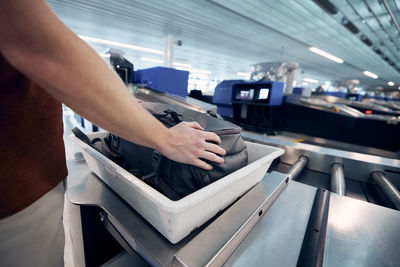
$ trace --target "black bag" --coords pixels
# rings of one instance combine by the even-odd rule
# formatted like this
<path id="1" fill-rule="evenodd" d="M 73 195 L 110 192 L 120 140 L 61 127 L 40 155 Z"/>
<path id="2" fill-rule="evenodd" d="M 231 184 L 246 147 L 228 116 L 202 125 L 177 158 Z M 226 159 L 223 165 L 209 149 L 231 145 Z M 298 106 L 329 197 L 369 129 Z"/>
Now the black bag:
<path id="1" fill-rule="evenodd" d="M 207 161 L 214 168 L 209 171 L 190 165 L 176 162 L 163 156 L 158 152 L 148 148 L 132 143 L 117 136 L 111 135 L 108 140 L 111 150 L 122 157 L 133 169 L 131 172 L 145 180 L 149 181 L 152 186 L 172 200 L 177 200 L 205 186 L 210 184 L 231 173 L 247 165 L 248 159 L 248 155 L 246 146 L 241 136 L 241 128 L 231 123 L 218 118 L 212 112 L 206 113 L 199 112 L 183 107 L 175 105 L 154 103 L 142 103 L 144 107 L 167 127 L 172 127 L 183 121 L 196 121 L 207 131 L 216 133 L 221 139 L 221 147 L 226 150 L 226 154 L 223 165 Z"/>

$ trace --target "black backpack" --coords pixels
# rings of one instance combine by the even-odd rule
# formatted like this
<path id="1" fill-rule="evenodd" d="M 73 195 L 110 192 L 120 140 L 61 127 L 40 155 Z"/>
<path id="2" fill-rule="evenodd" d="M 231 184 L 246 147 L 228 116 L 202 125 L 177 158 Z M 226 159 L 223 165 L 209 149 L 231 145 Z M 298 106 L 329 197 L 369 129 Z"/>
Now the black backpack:
<path id="1" fill-rule="evenodd" d="M 155 150 L 135 144 L 117 136 L 112 134 L 108 135 L 105 142 L 113 153 L 118 155 L 124 160 L 123 167 L 137 177 L 143 180 L 168 197 L 173 200 L 178 200 L 194 192 L 247 165 L 248 159 L 248 154 L 246 145 L 241 136 L 241 128 L 231 123 L 218 118 L 213 112 L 203 113 L 176 105 L 155 103 L 142 103 L 143 107 L 147 110 L 167 127 L 172 127 L 183 121 L 196 121 L 207 131 L 214 132 L 220 137 L 221 141 L 220 145 L 226 152 L 223 165 L 207 161 L 214 168 L 209 171 L 190 165 L 176 162 L 165 157 Z"/>

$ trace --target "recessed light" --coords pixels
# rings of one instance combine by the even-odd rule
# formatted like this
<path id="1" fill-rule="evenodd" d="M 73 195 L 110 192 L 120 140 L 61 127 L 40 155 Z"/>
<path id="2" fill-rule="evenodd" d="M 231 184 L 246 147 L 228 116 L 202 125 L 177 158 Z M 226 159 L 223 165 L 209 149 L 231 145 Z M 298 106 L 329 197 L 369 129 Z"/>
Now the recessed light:
<path id="1" fill-rule="evenodd" d="M 304 78 L 303 80 L 307 82 L 314 83 L 318 83 L 319 81 L 314 79 L 308 78 Z"/>
<path id="2" fill-rule="evenodd" d="M 335 62 L 339 63 L 343 63 L 344 61 L 344 60 L 333 55 L 329 53 L 315 47 L 309 47 L 309 49 L 310 51 L 320 55 Z"/>
<path id="3" fill-rule="evenodd" d="M 373 73 L 368 71 L 364 71 L 363 74 L 374 79 L 377 79 L 378 77 L 379 76 Z"/>

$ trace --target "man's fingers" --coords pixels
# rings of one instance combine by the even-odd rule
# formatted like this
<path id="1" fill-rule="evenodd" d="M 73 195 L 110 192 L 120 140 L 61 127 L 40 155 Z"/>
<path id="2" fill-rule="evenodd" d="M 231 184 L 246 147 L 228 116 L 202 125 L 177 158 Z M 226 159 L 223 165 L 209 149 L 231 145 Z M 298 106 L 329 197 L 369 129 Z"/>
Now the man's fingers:
<path id="1" fill-rule="evenodd" d="M 219 146 L 218 145 L 207 142 L 206 143 L 205 148 L 206 150 L 222 156 L 225 156 L 226 155 L 226 151 L 222 148 Z"/>
<path id="2" fill-rule="evenodd" d="M 211 170 L 214 168 L 209 164 L 208 164 L 205 162 L 199 159 L 198 159 L 194 162 L 193 166 L 194 165 L 201 168 L 205 170 Z"/>
<path id="3" fill-rule="evenodd" d="M 199 123 L 195 122 L 188 122 L 188 125 L 192 128 L 199 130 L 203 130 L 205 129 L 201 127 Z"/>
<path id="4" fill-rule="evenodd" d="M 204 137 L 206 141 L 210 141 L 215 142 L 218 144 L 222 143 L 221 142 L 221 140 L 219 136 L 214 133 L 210 132 L 203 132 L 203 137 Z"/>
<path id="5" fill-rule="evenodd" d="M 211 152 L 205 151 L 203 151 L 199 157 L 203 159 L 204 159 L 221 164 L 224 162 L 224 159 L 215 154 Z"/>

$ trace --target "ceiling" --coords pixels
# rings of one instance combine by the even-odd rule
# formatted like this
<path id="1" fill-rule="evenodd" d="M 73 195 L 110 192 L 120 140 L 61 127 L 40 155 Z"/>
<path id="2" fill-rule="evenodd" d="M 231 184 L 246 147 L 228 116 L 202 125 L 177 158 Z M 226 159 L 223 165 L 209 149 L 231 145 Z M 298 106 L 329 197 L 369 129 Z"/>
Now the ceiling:
<path id="1" fill-rule="evenodd" d="M 279 0 L 273 1 L 259 0 L 104 0 L 48 0 L 49 4 L 64 22 L 77 34 L 160 50 L 164 50 L 165 36 L 170 33 L 174 35 L 175 40 L 182 40 L 184 45 L 175 47 L 174 62 L 190 64 L 195 69 L 209 70 L 212 78 L 220 79 L 239 78 L 236 72 L 248 72 L 251 65 L 259 62 L 272 61 L 293 61 L 299 63 L 304 72 L 301 76 L 324 82 L 328 80 L 338 80 L 359 79 L 363 85 L 388 87 L 387 82 L 394 81 L 396 88 L 400 86 L 400 72 L 395 68 L 400 68 L 400 30 L 395 27 L 400 21 L 400 0 L 330 0 L 336 9 L 336 14 L 331 15 L 311 0 Z M 153 66 L 158 64 L 141 60 L 141 56 L 161 60 L 163 55 L 116 47 L 124 51 L 127 58 L 135 64 L 135 68 L 143 68 Z M 310 46 L 318 47 L 344 60 L 343 64 L 335 63 L 309 51 Z M 355 35 L 342 25 L 343 16 L 359 29 Z M 100 53 L 111 46 L 92 42 L 90 44 Z M 379 79 L 373 79 L 363 75 L 364 69 L 379 75 Z M 367 38 L 372 45 L 365 44 L 360 38 Z M 388 14 L 388 9 L 392 12 L 393 18 Z"/>

